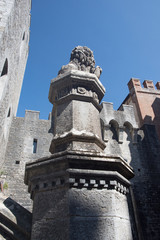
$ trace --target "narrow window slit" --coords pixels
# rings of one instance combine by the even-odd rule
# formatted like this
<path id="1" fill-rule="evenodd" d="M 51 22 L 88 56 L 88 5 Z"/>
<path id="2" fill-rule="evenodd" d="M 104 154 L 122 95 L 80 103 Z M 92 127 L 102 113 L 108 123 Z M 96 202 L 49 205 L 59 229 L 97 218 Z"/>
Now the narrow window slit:
<path id="1" fill-rule="evenodd" d="M 7 117 L 10 117 L 11 112 L 11 108 L 9 108 L 8 112 Z"/>
<path id="2" fill-rule="evenodd" d="M 36 153 L 37 151 L 37 139 L 33 139 L 33 153 Z"/>
<path id="3" fill-rule="evenodd" d="M 23 34 L 22 40 L 24 41 L 25 39 L 25 31 Z"/>
<path id="4" fill-rule="evenodd" d="M 3 69 L 1 75 L 2 76 L 7 75 L 8 71 L 8 59 L 6 59 L 4 64 Z"/>

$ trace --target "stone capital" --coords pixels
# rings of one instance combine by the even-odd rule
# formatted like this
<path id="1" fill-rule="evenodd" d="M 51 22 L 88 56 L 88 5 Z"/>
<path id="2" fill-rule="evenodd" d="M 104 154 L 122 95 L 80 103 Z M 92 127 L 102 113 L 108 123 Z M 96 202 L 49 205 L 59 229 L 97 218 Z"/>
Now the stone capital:
<path id="1" fill-rule="evenodd" d="M 49 101 L 53 104 L 59 100 L 72 94 L 73 95 L 77 95 L 80 97 L 85 96 L 89 98 L 93 98 L 99 103 L 102 99 L 104 95 L 105 91 L 105 89 L 95 74 L 90 73 L 77 70 L 71 70 L 63 74 L 59 75 L 51 81 L 51 83 L 49 93 Z"/>

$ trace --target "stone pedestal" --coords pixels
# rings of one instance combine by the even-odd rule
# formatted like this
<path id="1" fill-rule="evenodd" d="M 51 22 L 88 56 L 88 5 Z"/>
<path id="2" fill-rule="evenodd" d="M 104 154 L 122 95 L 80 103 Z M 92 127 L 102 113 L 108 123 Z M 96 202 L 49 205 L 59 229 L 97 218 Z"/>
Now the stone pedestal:
<path id="1" fill-rule="evenodd" d="M 54 136 L 50 148 L 50 152 L 53 153 L 66 150 L 81 150 L 85 151 L 98 152 L 102 151 L 105 147 L 103 140 L 102 142 L 99 112 L 102 109 L 99 103 L 104 96 L 105 90 L 103 86 L 98 79 L 95 74 L 87 73 L 82 71 L 72 70 L 68 72 L 59 76 L 51 81 L 49 96 L 49 100 L 53 105 L 53 116 Z"/>
<path id="2" fill-rule="evenodd" d="M 130 184 L 128 180 L 133 176 L 132 170 L 122 158 L 115 156 L 109 156 L 97 153 L 89 153 L 69 151 L 53 154 L 52 157 L 40 159 L 32 163 L 28 163 L 26 166 L 25 183 L 29 185 L 29 191 L 33 200 L 33 212 L 32 233 L 31 240 L 38 240 L 45 239 L 49 240 L 53 239 L 66 240 L 83 240 L 87 239 L 98 240 L 107 240 L 112 239 L 122 240 L 126 239 L 131 240 L 132 238 L 126 193 Z"/>
<path id="3" fill-rule="evenodd" d="M 102 152 L 106 146 L 102 139 L 99 111 L 101 110 L 100 102 L 103 97 L 105 90 L 95 74 L 77 70 L 68 70 L 65 73 L 65 69 L 73 66 L 80 67 L 75 60 L 75 63 L 62 67 L 61 74 L 51 82 L 49 97 L 50 102 L 53 103 L 53 138 L 50 148 L 51 156 L 26 164 L 25 182 L 29 187 L 29 191 L 33 200 L 33 207 L 32 240 L 39 240 L 44 239 L 51 240 L 84 240 L 88 239 L 93 240 L 132 240 L 131 230 L 126 195 L 130 184 L 128 180 L 133 177 L 133 172 L 131 168 L 123 159 L 118 156 L 112 156 L 106 155 Z M 88 48 L 84 47 L 84 54 L 87 48 L 86 59 L 89 59 L 86 65 L 88 71 L 88 65 L 90 61 L 89 55 L 93 56 L 91 52 Z M 77 48 L 81 58 L 83 48 L 77 47 L 75 56 L 77 56 Z M 91 70 L 93 71 L 94 67 L 94 62 L 92 58 Z M 84 69 L 84 63 L 80 66 Z M 98 72 L 100 68 L 96 69 Z"/>

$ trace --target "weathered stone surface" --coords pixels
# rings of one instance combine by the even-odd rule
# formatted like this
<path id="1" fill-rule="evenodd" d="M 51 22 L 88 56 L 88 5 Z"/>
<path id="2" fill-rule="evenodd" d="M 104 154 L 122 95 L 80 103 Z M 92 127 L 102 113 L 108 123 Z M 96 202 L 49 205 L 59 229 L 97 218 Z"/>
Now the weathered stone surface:
<path id="1" fill-rule="evenodd" d="M 45 191 L 35 194 L 34 201 L 33 215 L 32 228 L 32 232 L 31 239 L 37 239 L 41 240 L 46 239 L 50 240 L 53 239 L 58 239 L 62 240 L 64 239 L 68 240 L 69 238 L 69 221 L 68 200 L 67 191 L 66 187 L 63 186 L 58 188 L 54 189 L 54 193 L 53 191 Z M 47 210 L 46 208 L 47 205 Z"/>
<path id="2" fill-rule="evenodd" d="M 102 124 L 103 140 L 105 141 L 106 145 L 105 152 L 109 154 L 118 154 L 122 156 L 129 164 L 132 164 L 132 160 L 138 158 L 139 158 L 139 156 L 137 148 L 137 139 L 138 125 L 135 118 L 133 106 L 129 106 L 124 104 L 121 107 L 118 111 L 113 110 L 113 105 L 112 103 L 102 102 L 102 109 L 100 113 L 101 122 Z M 136 168 L 139 168 L 137 164 Z M 135 167 L 134 163 L 132 166 Z"/>
<path id="3" fill-rule="evenodd" d="M 50 133 L 51 124 L 51 120 L 43 120 L 39 119 L 39 112 L 26 110 L 25 118 L 15 117 L 13 119 L 10 131 L 9 139 L 7 147 L 6 156 L 5 155 L 6 160 L 2 168 L 5 176 L 4 180 L 8 185 L 8 195 L 24 207 L 31 211 L 32 209 L 32 202 L 30 198 L 29 194 L 27 194 L 27 188 L 24 183 L 24 175 L 25 165 L 28 161 L 51 154 L 49 152 L 49 147 L 52 137 L 52 133 Z M 33 151 L 33 143 L 35 138 L 37 141 L 37 148 L 35 154 Z"/>
<path id="4" fill-rule="evenodd" d="M 51 126 L 50 120 L 39 120 L 39 113 L 35 111 L 27 111 L 24 118 L 15 118 L 28 52 L 30 13 L 31 1 L 3 0 L 0 3 L 0 104 L 0 161 L 2 168 L 0 180 L 7 183 L 9 188 L 5 191 L 6 197 L 0 199 L 0 205 L 1 209 L 0 220 L 1 225 L 0 229 L 1 239 L 28 239 L 28 226 L 25 211 L 20 213 L 19 209 L 24 210 L 17 202 L 27 209 L 32 210 L 32 204 L 23 181 L 25 163 L 31 160 L 33 162 L 27 165 L 25 182 L 29 185 L 29 191 L 34 202 L 32 239 L 39 239 L 54 239 L 128 239 L 132 239 L 130 220 L 132 225 L 133 239 L 158 240 L 160 234 L 159 201 L 160 197 L 159 184 L 160 165 L 159 160 L 160 145 L 156 131 L 160 136 L 159 111 L 160 82 L 156 83 L 156 90 L 151 80 L 145 80 L 142 88 L 139 79 L 131 79 L 129 83 L 130 94 L 124 101 L 118 111 L 114 111 L 111 103 L 100 103 L 106 91 L 98 79 L 102 71 L 101 67 L 96 67 L 93 53 L 89 48 L 78 46 L 72 52 L 69 64 L 62 67 L 57 77 L 51 81 L 49 100 L 54 105 L 53 110 L 54 119 Z M 36 159 L 50 154 L 48 150 L 52 135 L 52 131 L 54 135 L 51 146 L 51 152 L 56 154 L 36 161 Z M 130 197 L 130 216 L 129 218 L 126 194 L 129 187 L 132 193 Z M 128 164 L 134 168 L 135 177 L 131 180 L 132 187 L 128 180 L 133 177 L 132 169 Z M 33 140 L 37 145 L 37 152 L 33 153 Z"/>
<path id="5" fill-rule="evenodd" d="M 6 197 L 3 193 L 0 193 L 0 221 L 1 225 L 0 230 L 0 239 L 20 239 L 29 240 L 30 238 L 31 230 L 31 226 L 32 214 L 24 208 L 18 204 L 12 199 L 10 197 Z"/>
<path id="6" fill-rule="evenodd" d="M 62 67 L 58 73 L 58 74 L 62 74 L 71 70 L 79 70 L 91 73 L 93 73 L 99 78 L 102 72 L 102 70 L 99 66 L 95 67 L 95 62 L 94 58 L 93 53 L 88 47 L 76 46 L 72 51 L 69 64 L 62 66 Z"/>
<path id="7" fill-rule="evenodd" d="M 104 88 L 95 75 L 77 70 L 69 70 L 64 67 L 59 73 L 58 77 L 52 80 L 50 88 L 49 97 L 50 102 L 53 103 L 53 138 L 50 148 L 50 152 L 54 154 L 49 157 L 30 162 L 26 164 L 25 179 L 29 191 L 33 200 L 33 211 L 32 240 L 41 239 L 45 236 L 49 239 L 68 239 L 94 239 L 98 240 L 105 239 L 124 239 L 132 240 L 132 236 L 126 194 L 130 185 L 129 179 L 134 176 L 132 168 L 118 155 L 108 155 L 103 153 L 106 144 L 102 141 L 100 119 L 99 114 L 101 107 L 99 104 L 104 94 Z M 126 229 L 125 233 L 121 233 L 120 225 L 122 229 Z M 70 58 L 77 56 L 73 52 Z M 92 229 L 94 226 L 94 235 Z M 41 213 L 38 209 L 42 209 Z"/>
<path id="8" fill-rule="evenodd" d="M 30 31 L 29 30 L 30 22 L 30 18 L 31 0 L 22 1 L 10 0 L 2 0 L 0 6 L 0 63 L 0 120 L 0 164 L 4 163 L 4 158 L 7 144 L 8 140 L 9 132 L 13 116 L 15 116 L 17 111 L 18 104 L 26 63 L 28 55 L 28 48 Z"/>
<path id="9" fill-rule="evenodd" d="M 10 188 L 6 192 L 5 188 L 5 201 L 1 196 L 0 201 L 1 208 L 0 221 L 0 239 L 29 239 L 29 235 L 26 234 L 24 225 L 27 227 L 28 223 L 25 213 L 27 212 L 11 198 L 11 194 L 15 195 L 15 194 L 19 195 L 20 203 L 22 198 L 27 202 L 26 195 L 26 191 L 23 190 L 24 186 L 23 181 L 23 176 L 19 177 L 15 166 L 13 170 L 13 165 L 15 165 L 14 158 L 14 152 L 17 151 L 15 142 L 20 139 L 16 138 L 19 128 L 17 132 L 13 132 L 13 119 L 16 115 L 20 94 L 26 63 L 28 56 L 28 50 L 30 31 L 30 20 L 31 0 L 22 1 L 12 0 L 1 0 L 0 3 L 0 182 L 6 185 L 3 185 Z M 12 144 L 16 148 L 10 147 L 9 158 L 6 154 L 7 146 Z M 10 132 L 15 136 L 9 139 Z M 21 183 L 21 187 L 17 188 L 19 180 Z M 24 210 L 20 213 L 19 209 Z M 20 155 L 16 157 L 19 159 Z M 23 166 L 23 173 L 24 171 L 24 164 Z"/>
<path id="10" fill-rule="evenodd" d="M 128 206 L 126 196 L 120 193 L 115 190 L 99 189 L 100 190 L 94 189 L 89 190 L 85 189 L 71 189 L 69 195 L 70 193 L 70 208 L 71 216 L 70 239 L 84 239 L 82 240 L 89 239 L 105 239 L 109 240 L 116 239 L 118 240 L 123 239 L 132 239 L 132 235 L 130 225 L 130 220 L 128 212 Z"/>
<path id="11" fill-rule="evenodd" d="M 96 151 L 98 152 L 104 149 L 105 145 L 102 140 L 101 133 L 101 129 L 99 116 L 99 112 L 101 108 L 99 104 L 104 94 L 105 90 L 101 83 L 94 74 L 78 71 L 72 70 L 64 74 L 61 74 L 56 78 L 51 81 L 49 96 L 49 100 L 53 103 L 53 108 L 54 132 L 53 130 L 54 135 L 50 149 L 51 153 L 68 150 Z M 96 121 L 90 121 L 93 117 Z"/>
<path id="12" fill-rule="evenodd" d="M 32 239 L 43 239 L 46 233 L 47 239 L 64 239 L 64 233 L 65 235 L 65 239 L 85 239 L 85 237 L 89 239 L 120 239 L 132 239 L 126 194 L 130 185 L 129 181 L 126 179 L 133 177 L 132 169 L 120 158 L 112 156 L 106 156 L 105 154 L 77 152 L 63 152 L 52 155 L 48 158 L 43 158 L 26 164 L 25 183 L 29 185 L 29 190 L 34 203 L 33 214 Z M 120 227 L 127 230 L 121 236 Z M 112 223 L 113 227 L 109 228 Z M 92 227 L 94 227 L 94 235 L 93 231 Z M 54 228 L 54 232 L 50 230 Z"/>

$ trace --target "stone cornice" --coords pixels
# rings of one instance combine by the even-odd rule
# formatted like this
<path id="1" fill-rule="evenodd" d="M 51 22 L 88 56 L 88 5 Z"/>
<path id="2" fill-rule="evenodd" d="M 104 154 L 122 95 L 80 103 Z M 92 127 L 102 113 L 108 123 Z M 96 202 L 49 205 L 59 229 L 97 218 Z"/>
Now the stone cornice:
<path id="1" fill-rule="evenodd" d="M 94 172 L 95 170 L 100 171 L 108 172 L 113 171 L 117 172 L 123 176 L 124 178 L 129 179 L 133 177 L 134 175 L 132 168 L 119 156 L 109 155 L 104 154 L 100 153 L 96 153 L 76 151 L 65 151 L 63 152 L 54 154 L 48 157 L 39 159 L 33 162 L 26 163 L 25 182 L 27 185 L 31 179 L 36 178 L 36 175 L 45 176 L 46 172 L 48 174 L 46 175 L 52 174 L 56 174 L 56 172 L 63 171 L 67 171 L 70 169 L 77 171 L 81 169 L 85 169 L 88 173 L 92 171 Z"/>
<path id="2" fill-rule="evenodd" d="M 75 84 L 80 87 L 81 86 L 88 86 L 93 92 L 95 91 L 98 95 L 99 101 L 101 101 L 105 93 L 105 89 L 95 74 L 85 72 L 77 70 L 71 70 L 63 74 L 59 75 L 51 81 L 51 83 L 48 97 L 50 102 L 52 103 L 54 102 L 55 92 L 54 94 L 55 88 L 56 87 L 61 88 L 63 85 L 63 87 L 70 86 L 74 84 Z"/>

